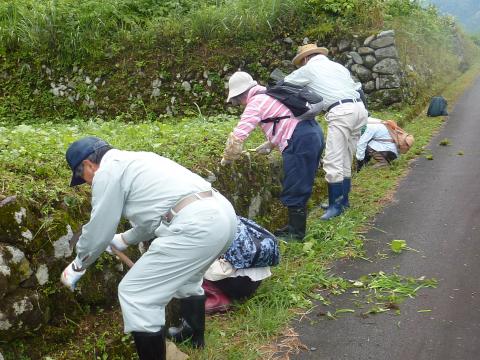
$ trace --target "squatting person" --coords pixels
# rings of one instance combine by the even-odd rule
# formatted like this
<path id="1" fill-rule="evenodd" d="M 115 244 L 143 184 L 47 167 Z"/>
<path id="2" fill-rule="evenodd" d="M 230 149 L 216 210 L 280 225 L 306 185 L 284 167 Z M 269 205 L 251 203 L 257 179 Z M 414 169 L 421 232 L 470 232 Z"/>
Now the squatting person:
<path id="1" fill-rule="evenodd" d="M 387 128 L 380 119 L 369 117 L 367 124 L 363 130 L 362 128 L 362 134 L 358 142 L 356 151 L 357 167 L 357 172 L 373 158 L 376 163 L 372 166 L 376 168 L 387 166 L 398 157 L 398 149 Z"/>
<path id="2" fill-rule="evenodd" d="M 153 153 L 124 151 L 114 149 L 104 141 L 95 137 L 85 137 L 71 144 L 66 153 L 67 162 L 73 172 L 71 187 L 87 182 L 92 188 L 92 210 L 90 220 L 83 228 L 76 247 L 76 259 L 62 272 L 61 281 L 73 291 L 77 282 L 89 267 L 109 245 L 124 251 L 128 246 L 155 238 L 148 249 L 134 265 L 119 284 L 118 293 L 124 321 L 125 333 L 132 333 L 140 360 L 165 360 L 165 306 L 173 297 L 181 299 L 182 324 L 171 335 L 178 339 L 190 338 L 195 347 L 204 347 L 205 318 L 204 314 L 205 298 L 201 285 L 204 273 L 215 259 L 229 247 L 235 235 L 237 220 L 235 212 L 229 201 L 211 187 L 207 181 L 171 160 Z M 135 226 L 123 233 L 115 234 L 122 215 Z"/>

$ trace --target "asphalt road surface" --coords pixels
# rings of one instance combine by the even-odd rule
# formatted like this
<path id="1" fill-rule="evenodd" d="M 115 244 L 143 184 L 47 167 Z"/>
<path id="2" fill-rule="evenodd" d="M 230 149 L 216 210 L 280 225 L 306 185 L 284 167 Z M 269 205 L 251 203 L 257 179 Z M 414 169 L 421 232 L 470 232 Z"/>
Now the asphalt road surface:
<path id="1" fill-rule="evenodd" d="M 423 276 L 438 279 L 438 288 L 421 290 L 416 298 L 406 300 L 400 307 L 400 316 L 391 312 L 363 317 L 358 314 L 344 314 L 336 320 L 327 320 L 325 316 L 318 316 L 327 309 L 320 305 L 301 321 L 293 324 L 301 340 L 309 349 L 291 357 L 292 359 L 419 360 L 471 360 L 480 359 L 480 78 L 476 82 L 459 100 L 453 110 L 449 107 L 450 115 L 443 129 L 429 144 L 434 160 L 420 158 L 413 163 L 411 172 L 401 183 L 393 201 L 375 220 L 374 227 L 368 234 L 367 253 L 371 256 L 383 252 L 389 255 L 387 259 L 379 257 L 373 262 L 358 260 L 352 262 L 337 264 L 332 271 L 348 279 L 355 279 L 369 273 L 382 271 L 416 277 Z M 420 252 L 407 251 L 392 257 L 388 246 L 392 239 L 405 239 L 408 245 Z M 328 309 L 353 308 L 351 294 L 336 298 Z M 443 137 L 451 140 L 451 146 L 438 146 Z"/>

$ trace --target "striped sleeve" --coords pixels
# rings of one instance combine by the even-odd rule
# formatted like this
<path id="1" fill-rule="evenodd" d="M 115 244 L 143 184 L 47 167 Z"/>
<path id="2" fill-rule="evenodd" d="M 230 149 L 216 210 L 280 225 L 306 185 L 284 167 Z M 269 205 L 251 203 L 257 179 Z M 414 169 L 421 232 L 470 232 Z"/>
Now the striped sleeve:
<path id="1" fill-rule="evenodd" d="M 260 122 L 262 119 L 261 110 L 261 103 L 258 99 L 254 99 L 247 104 L 245 109 L 240 118 L 240 120 L 236 126 L 233 131 L 234 135 L 242 141 L 244 141 Z"/>

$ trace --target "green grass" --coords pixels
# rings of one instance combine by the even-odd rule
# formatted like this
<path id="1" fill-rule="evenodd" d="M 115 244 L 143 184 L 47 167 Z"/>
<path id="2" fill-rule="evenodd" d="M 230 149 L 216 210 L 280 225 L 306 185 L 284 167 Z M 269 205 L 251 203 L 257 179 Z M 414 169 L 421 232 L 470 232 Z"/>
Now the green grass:
<path id="1" fill-rule="evenodd" d="M 0 3 L 0 54 L 8 56 L 15 54 L 34 56 L 54 65 L 72 65 L 115 58 L 121 54 L 160 47 L 181 53 L 192 45 L 196 47 L 207 44 L 211 47 L 221 44 L 228 46 L 266 39 L 275 39 L 293 35 L 301 39 L 306 35 L 323 41 L 340 34 L 350 34 L 352 30 L 362 33 L 383 29 L 385 24 L 392 25 L 398 17 L 417 19 L 422 18 L 424 25 L 411 27 L 412 31 L 431 31 L 427 34 L 437 46 L 447 46 L 450 42 L 440 35 L 452 36 L 445 28 L 441 29 L 441 18 L 434 11 L 424 10 L 415 2 L 404 0 L 240 0 L 233 1 L 217 0 L 84 0 L 79 2 L 72 0 L 5 0 Z M 421 43 L 415 52 L 422 52 Z"/>
<path id="2" fill-rule="evenodd" d="M 141 48 L 154 48 L 158 46 L 165 46 L 162 39 L 173 39 L 175 43 L 202 43 L 213 40 L 225 39 L 225 44 L 233 38 L 237 40 L 252 40 L 273 32 L 273 27 L 286 27 L 286 19 L 291 21 L 301 15 L 305 1 L 281 0 L 241 0 L 237 1 L 187 0 L 166 0 L 162 1 L 148 0 L 87 0 L 79 2 L 70 0 L 5 0 L 0 5 L 0 53 L 7 54 L 12 52 L 41 53 L 52 60 L 52 54 L 59 63 L 71 65 L 87 60 L 109 59 L 126 50 L 130 51 Z"/>
<path id="3" fill-rule="evenodd" d="M 445 138 L 443 139 L 439 142 L 440 147 L 441 146 L 447 146 L 451 145 L 451 143 L 450 139 L 446 138 Z"/>

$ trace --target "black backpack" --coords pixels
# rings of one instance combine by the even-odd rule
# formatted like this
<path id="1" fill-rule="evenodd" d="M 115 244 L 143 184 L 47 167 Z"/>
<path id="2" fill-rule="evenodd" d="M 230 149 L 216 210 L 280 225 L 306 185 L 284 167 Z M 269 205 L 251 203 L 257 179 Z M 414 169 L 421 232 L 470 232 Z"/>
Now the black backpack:
<path id="1" fill-rule="evenodd" d="M 313 91 L 306 87 L 283 82 L 284 81 L 278 81 L 275 85 L 268 87 L 266 91 L 257 93 L 262 93 L 270 96 L 281 102 L 283 104 L 292 112 L 295 117 L 298 117 L 304 114 L 310 110 L 309 104 L 316 104 L 322 102 L 323 98 L 319 95 L 315 94 Z M 272 133 L 272 135 L 275 135 L 275 128 L 279 121 L 291 117 L 289 116 L 283 116 L 279 117 L 271 117 L 260 121 L 264 123 L 274 122 Z"/>
<path id="2" fill-rule="evenodd" d="M 431 117 L 442 116 L 446 116 L 448 115 L 447 108 L 447 104 L 448 106 L 446 99 L 441 96 L 436 96 L 431 99 L 431 101 L 429 107 L 427 111 L 427 116 Z"/>

